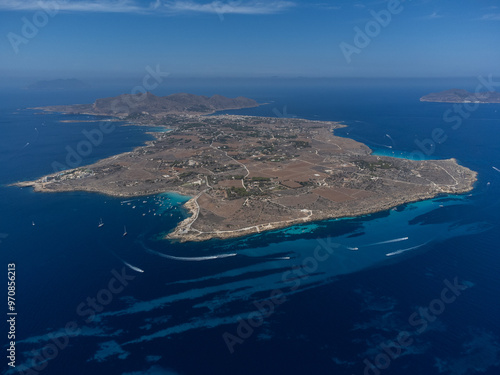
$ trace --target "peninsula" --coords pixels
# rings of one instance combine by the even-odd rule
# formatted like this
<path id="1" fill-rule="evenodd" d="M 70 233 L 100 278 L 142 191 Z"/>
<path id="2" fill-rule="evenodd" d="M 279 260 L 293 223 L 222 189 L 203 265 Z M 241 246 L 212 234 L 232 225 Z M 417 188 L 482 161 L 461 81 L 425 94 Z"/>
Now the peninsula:
<path id="1" fill-rule="evenodd" d="M 138 111 L 119 112 L 121 117 L 152 126 L 166 127 L 172 131 L 153 133 L 155 139 L 132 151 L 108 158 L 91 165 L 55 173 L 35 181 L 21 182 L 16 186 L 31 186 L 38 192 L 86 191 L 124 197 L 139 196 L 167 192 L 175 192 L 193 197 L 185 205 L 191 215 L 181 222 L 166 238 L 184 241 L 200 241 L 215 238 L 230 238 L 317 220 L 361 215 L 389 209 L 405 203 L 433 198 L 440 194 L 456 194 L 470 191 L 476 179 L 476 172 L 459 165 L 455 159 L 418 161 L 371 155 L 371 150 L 363 144 L 351 139 L 335 136 L 332 131 L 344 126 L 336 122 L 229 115 L 203 116 L 198 111 L 210 112 L 222 106 L 250 106 L 256 103 L 244 98 L 233 99 L 186 96 L 193 105 L 158 108 L 156 97 L 151 97 L 152 107 L 144 106 Z M 82 112 L 87 113 L 101 112 L 103 103 L 109 103 L 102 112 L 109 114 L 111 100 L 102 99 Z M 66 113 L 81 113 L 82 106 L 64 106 Z M 49 107 L 44 110 L 60 110 L 61 107 Z"/>
<path id="2" fill-rule="evenodd" d="M 473 93 L 467 91 L 462 89 L 452 89 L 436 93 L 432 93 L 424 96 L 420 98 L 420 101 L 425 102 L 435 102 L 458 103 L 500 103 L 500 93 L 493 91 Z"/>

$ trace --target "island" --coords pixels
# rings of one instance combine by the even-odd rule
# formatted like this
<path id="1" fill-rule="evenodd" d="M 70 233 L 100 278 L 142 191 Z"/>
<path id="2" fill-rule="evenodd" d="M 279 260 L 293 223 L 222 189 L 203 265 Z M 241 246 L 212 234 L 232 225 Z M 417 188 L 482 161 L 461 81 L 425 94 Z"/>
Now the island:
<path id="1" fill-rule="evenodd" d="M 89 88 L 88 84 L 80 80 L 72 78 L 74 79 L 62 79 L 46 80 L 38 81 L 26 87 L 30 90 L 67 90 L 82 89 Z"/>
<path id="2" fill-rule="evenodd" d="M 500 93 L 494 91 L 480 92 L 476 93 L 472 93 L 462 89 L 452 89 L 436 93 L 432 93 L 424 96 L 420 98 L 420 101 L 425 102 L 434 102 L 457 103 L 500 103 Z"/>
<path id="3" fill-rule="evenodd" d="M 231 238 L 318 220 L 363 215 L 389 209 L 402 204 L 433 198 L 441 194 L 458 194 L 470 191 L 477 177 L 475 172 L 459 164 L 455 159 L 418 161 L 374 155 L 369 147 L 354 140 L 334 135 L 334 130 L 346 126 L 337 122 L 235 115 L 205 115 L 198 112 L 211 112 L 220 107 L 249 106 L 257 103 L 249 99 L 208 98 L 177 94 L 171 105 L 161 106 L 167 99 L 143 99 L 139 107 L 124 111 L 125 105 L 115 114 L 136 124 L 169 128 L 167 132 L 153 132 L 154 139 L 132 151 L 104 159 L 94 164 L 57 172 L 34 181 L 20 182 L 16 186 L 30 186 L 39 192 L 85 191 L 123 197 L 132 197 L 168 192 L 174 192 L 192 197 L 184 204 L 190 215 L 167 235 L 168 239 L 182 241 L 201 241 L 216 238 Z M 64 106 L 64 112 L 71 113 L 96 113 L 110 115 L 112 102 L 124 97 L 97 100 L 94 105 Z M 49 107 L 44 110 L 61 110 L 61 107 Z M 144 103 L 151 100 L 151 107 Z"/>

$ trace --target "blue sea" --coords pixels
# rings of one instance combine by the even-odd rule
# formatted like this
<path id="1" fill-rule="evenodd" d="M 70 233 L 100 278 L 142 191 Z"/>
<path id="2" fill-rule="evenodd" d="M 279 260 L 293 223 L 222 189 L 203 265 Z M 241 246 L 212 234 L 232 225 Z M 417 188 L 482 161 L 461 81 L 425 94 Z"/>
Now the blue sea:
<path id="1" fill-rule="evenodd" d="M 161 239 L 188 215 L 181 205 L 190 198 L 168 193 L 128 199 L 81 192 L 44 194 L 8 185 L 52 173 L 55 161 L 64 164 L 70 150 L 86 139 L 84 133 L 100 126 L 95 117 L 46 113 L 31 108 L 45 105 L 89 103 L 98 98 L 129 92 L 129 87 L 63 92 L 0 91 L 0 263 L 4 273 L 4 309 L 7 313 L 7 288 L 8 264 L 15 264 L 15 340 L 8 339 L 9 322 L 3 327 L 1 368 L 8 374 L 102 375 L 305 374 L 373 375 L 500 374 L 500 214 L 500 105 L 486 104 L 464 109 L 448 103 L 420 103 L 419 98 L 427 93 L 457 87 L 474 90 L 478 80 L 276 80 L 192 81 L 159 88 L 156 96 L 182 91 L 206 95 L 248 96 L 264 104 L 260 107 L 223 113 L 338 121 L 346 125 L 334 134 L 364 142 L 378 155 L 432 159 L 456 158 L 461 164 L 478 172 L 478 180 L 472 192 L 454 196 L 447 195 L 366 216 L 310 223 L 235 239 L 179 244 Z M 151 139 L 150 128 L 114 122 L 114 128 L 77 163 L 79 167 L 132 149 Z M 10 341 L 15 341 L 15 368 L 9 366 L 9 351 Z"/>

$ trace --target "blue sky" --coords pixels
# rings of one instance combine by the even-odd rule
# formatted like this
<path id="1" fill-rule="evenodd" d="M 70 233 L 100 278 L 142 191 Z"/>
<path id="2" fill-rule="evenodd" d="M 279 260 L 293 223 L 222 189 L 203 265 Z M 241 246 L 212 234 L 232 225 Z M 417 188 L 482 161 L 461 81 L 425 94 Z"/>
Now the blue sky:
<path id="1" fill-rule="evenodd" d="M 500 3 L 492 0 L 412 0 L 370 1 L 345 0 L 337 1 L 264 1 L 242 0 L 231 1 L 165 0 L 150 1 L 140 0 L 55 0 L 49 1 L 27 0 L 0 0 L 0 73 L 2 77 L 64 78 L 115 77 L 141 74 L 147 66 L 159 66 L 174 77 L 268 77 L 423 77 L 500 75 Z M 368 31 L 372 34 L 361 43 L 355 41 L 357 30 Z M 374 12 L 391 16 L 383 27 L 374 17 Z M 40 7 L 43 2 L 48 9 L 59 8 L 49 13 Z M 35 30 L 25 25 L 35 24 Z"/>

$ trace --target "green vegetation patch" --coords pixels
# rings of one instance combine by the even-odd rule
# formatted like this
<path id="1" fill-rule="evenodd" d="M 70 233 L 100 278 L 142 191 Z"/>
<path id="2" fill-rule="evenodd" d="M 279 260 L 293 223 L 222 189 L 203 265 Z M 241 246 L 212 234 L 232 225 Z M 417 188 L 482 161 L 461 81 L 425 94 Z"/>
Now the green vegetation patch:
<path id="1" fill-rule="evenodd" d="M 378 169 L 387 169 L 398 168 L 389 162 L 383 161 L 372 162 L 368 162 L 364 160 L 358 160 L 354 162 L 359 168 L 364 169 L 369 169 L 370 171 L 374 171 Z"/>

